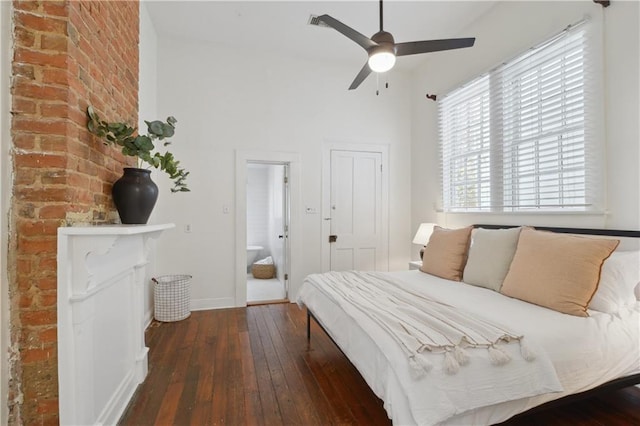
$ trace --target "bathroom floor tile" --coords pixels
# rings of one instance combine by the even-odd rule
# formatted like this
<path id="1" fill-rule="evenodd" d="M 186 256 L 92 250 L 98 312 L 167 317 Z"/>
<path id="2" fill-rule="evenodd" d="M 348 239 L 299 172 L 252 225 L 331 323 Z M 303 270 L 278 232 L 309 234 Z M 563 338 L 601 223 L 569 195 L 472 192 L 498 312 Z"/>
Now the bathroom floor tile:
<path id="1" fill-rule="evenodd" d="M 254 302 L 260 302 L 274 300 L 280 300 L 285 299 L 286 296 L 284 286 L 282 282 L 276 278 L 272 279 L 255 279 L 250 273 L 247 277 L 247 302 L 251 303 Z"/>

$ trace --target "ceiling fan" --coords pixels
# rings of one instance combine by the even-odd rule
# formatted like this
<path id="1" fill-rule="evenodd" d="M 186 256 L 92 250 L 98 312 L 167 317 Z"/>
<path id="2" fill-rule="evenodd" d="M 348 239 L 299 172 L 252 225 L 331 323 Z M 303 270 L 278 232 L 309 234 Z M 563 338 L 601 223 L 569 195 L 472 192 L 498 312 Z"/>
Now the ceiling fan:
<path id="1" fill-rule="evenodd" d="M 474 45 L 475 38 L 464 38 L 420 41 L 400 43 L 395 43 L 393 36 L 389 32 L 383 31 L 383 0 L 379 1 L 380 31 L 369 38 L 334 18 L 328 15 L 320 15 L 318 19 L 333 28 L 358 44 L 367 51 L 369 58 L 352 83 L 348 90 L 356 89 L 366 78 L 372 72 L 382 73 L 391 69 L 395 64 L 397 56 L 404 56 L 439 51 L 470 47 Z"/>

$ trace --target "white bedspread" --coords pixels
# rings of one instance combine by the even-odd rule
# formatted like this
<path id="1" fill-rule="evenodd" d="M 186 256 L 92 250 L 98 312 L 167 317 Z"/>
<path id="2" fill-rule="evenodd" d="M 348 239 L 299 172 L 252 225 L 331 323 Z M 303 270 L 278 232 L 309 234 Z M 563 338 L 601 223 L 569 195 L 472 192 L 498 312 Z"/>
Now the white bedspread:
<path id="1" fill-rule="evenodd" d="M 347 271 L 339 272 L 334 271 L 326 273 L 309 275 L 306 279 L 353 317 L 355 312 L 362 312 L 391 336 L 406 354 L 414 378 L 420 378 L 433 367 L 432 358 L 424 355 L 428 352 L 439 353 L 445 371 L 450 374 L 456 374 L 461 366 L 468 365 L 468 350 L 485 350 L 492 364 L 499 366 L 510 362 L 510 358 L 501 348 L 508 344 L 516 344 L 520 346 L 520 351 L 525 359 L 532 361 L 535 357 L 534 351 L 525 344 L 523 336 L 501 324 L 492 323 L 420 293 L 409 291 L 402 282 L 388 275 L 379 272 Z M 555 376 L 553 369 L 547 364 L 550 370 L 543 373 Z"/>
<path id="2" fill-rule="evenodd" d="M 397 424 L 406 422 L 429 425 L 441 423 L 458 415 L 478 408 L 531 397 L 538 395 L 563 391 L 552 364 L 543 348 L 538 346 L 535 340 L 529 343 L 538 357 L 529 363 L 520 354 L 519 345 L 506 345 L 500 348 L 510 355 L 512 361 L 501 367 L 493 367 L 486 351 L 468 351 L 470 362 L 456 375 L 447 374 L 438 358 L 443 356 L 437 353 L 427 353 L 426 356 L 435 357 L 431 363 L 435 366 L 424 379 L 416 380 L 410 373 L 409 360 L 397 340 L 367 314 L 358 309 L 345 309 L 344 301 L 337 300 L 334 293 L 323 288 L 322 275 L 306 280 L 299 294 L 299 301 L 307 305 L 358 369 L 374 392 L 384 401 L 386 410 Z M 410 292 L 441 301 L 456 308 L 479 303 L 472 295 L 459 295 L 453 298 L 442 292 L 442 283 L 457 291 L 471 286 L 435 278 L 437 284 L 416 283 L 405 278 L 417 276 L 422 279 L 426 274 L 411 270 L 408 274 L 394 273 L 391 282 Z M 519 334 L 528 335 L 514 325 L 509 317 L 488 318 L 481 309 L 471 314 L 495 324 L 507 325 Z M 351 319 L 353 326 L 345 325 L 345 316 Z M 484 310 L 495 311 L 495 306 L 488 304 Z M 509 298 L 493 293 L 504 299 Z M 371 351 L 372 346 L 378 349 Z"/>
<path id="3" fill-rule="evenodd" d="M 587 390 L 614 379 L 640 372 L 640 303 L 615 315 L 589 311 L 590 318 L 574 317 L 504 296 L 491 290 L 445 280 L 417 271 L 389 273 L 415 290 L 437 295 L 439 300 L 490 320 L 507 320 L 509 325 L 540 345 L 551 359 L 564 390 L 515 400 L 464 411 L 453 407 L 455 414 L 441 421 L 440 424 L 463 425 L 478 425 L 499 423 L 516 414 L 543 403 L 570 394 Z M 421 399 L 409 398 L 400 383 L 401 378 L 394 373 L 386 356 L 356 322 L 314 286 L 305 285 L 303 300 L 360 372 L 375 394 L 383 400 L 386 411 L 396 425 L 429 424 L 418 420 L 420 414 L 414 415 L 413 411 L 424 411 L 422 404 L 433 404 L 433 398 L 449 408 L 450 400 L 432 389 L 421 393 Z M 439 392 L 471 392 L 468 387 L 461 389 L 450 385 Z M 487 382 L 481 391 L 492 392 L 492 384 Z"/>

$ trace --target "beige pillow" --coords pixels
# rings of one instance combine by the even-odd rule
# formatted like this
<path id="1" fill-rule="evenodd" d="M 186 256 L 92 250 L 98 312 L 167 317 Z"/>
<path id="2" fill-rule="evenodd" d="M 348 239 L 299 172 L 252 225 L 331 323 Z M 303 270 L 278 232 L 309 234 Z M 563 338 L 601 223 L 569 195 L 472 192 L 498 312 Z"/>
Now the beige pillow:
<path id="1" fill-rule="evenodd" d="M 466 261 L 472 227 L 468 227 L 459 229 L 447 229 L 435 226 L 432 234 L 424 251 L 423 262 L 420 271 L 428 273 L 443 278 L 460 282 Z"/>
<path id="2" fill-rule="evenodd" d="M 518 228 L 502 229 L 495 230 L 478 228 L 474 230 L 472 234 L 468 257 L 464 270 L 463 279 L 465 283 L 487 288 L 498 292 L 507 274 L 516 250 L 519 236 L 522 228 Z"/>
<path id="3" fill-rule="evenodd" d="M 617 247 L 619 240 L 588 238 L 527 229 L 522 229 L 516 252 L 507 275 L 500 290 L 503 294 L 571 315 L 587 317 L 586 309 L 597 288 L 603 263 Z"/>

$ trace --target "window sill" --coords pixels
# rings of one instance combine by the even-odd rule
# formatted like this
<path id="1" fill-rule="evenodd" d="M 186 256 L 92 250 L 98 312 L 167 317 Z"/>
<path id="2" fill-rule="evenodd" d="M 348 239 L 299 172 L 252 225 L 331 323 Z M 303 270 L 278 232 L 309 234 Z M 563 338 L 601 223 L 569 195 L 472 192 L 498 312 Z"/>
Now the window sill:
<path id="1" fill-rule="evenodd" d="M 498 216 L 547 216 L 551 215 L 566 216 L 601 216 L 603 217 L 609 215 L 609 211 L 518 211 L 514 212 L 486 211 L 453 211 L 455 212 L 440 210 L 436 210 L 436 212 L 448 215 L 475 215 Z"/>

